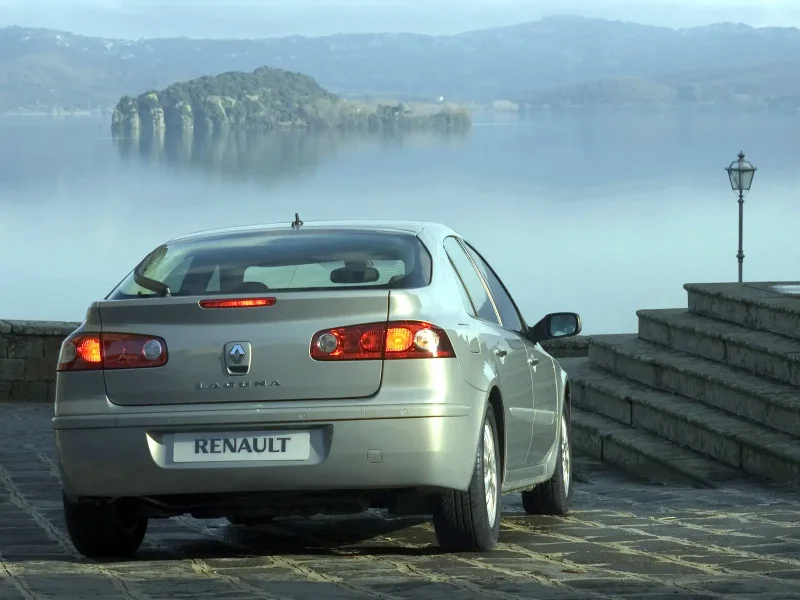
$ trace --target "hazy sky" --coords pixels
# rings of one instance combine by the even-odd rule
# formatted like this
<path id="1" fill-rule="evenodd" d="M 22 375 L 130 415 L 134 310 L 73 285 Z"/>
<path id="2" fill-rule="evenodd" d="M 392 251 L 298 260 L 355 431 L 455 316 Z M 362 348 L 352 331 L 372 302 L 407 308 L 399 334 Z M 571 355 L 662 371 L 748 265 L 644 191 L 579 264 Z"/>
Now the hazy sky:
<path id="1" fill-rule="evenodd" d="M 0 26 L 13 24 L 55 28 L 92 35 L 136 38 L 162 36 L 212 37 L 264 37 L 278 35 L 320 35 L 341 32 L 410 31 L 422 33 L 452 33 L 485 27 L 518 23 L 556 14 L 574 14 L 680 27 L 722 22 L 742 22 L 754 25 L 800 26 L 800 0 L 419 0 L 0 0 Z"/>

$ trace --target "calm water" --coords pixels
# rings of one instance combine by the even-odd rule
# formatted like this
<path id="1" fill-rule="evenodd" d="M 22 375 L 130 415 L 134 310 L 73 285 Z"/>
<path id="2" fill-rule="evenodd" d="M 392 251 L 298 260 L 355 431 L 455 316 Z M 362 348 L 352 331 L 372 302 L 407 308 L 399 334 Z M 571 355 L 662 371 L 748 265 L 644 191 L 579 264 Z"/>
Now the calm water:
<path id="1" fill-rule="evenodd" d="M 106 294 L 143 255 L 168 237 L 210 227 L 290 220 L 297 211 L 303 219 L 372 218 L 430 219 L 445 222 L 469 238 L 495 266 L 531 322 L 550 310 L 574 310 L 583 314 L 587 333 L 636 331 L 636 309 L 685 306 L 684 282 L 729 281 L 736 280 L 737 206 L 723 169 L 742 148 L 759 168 L 745 211 L 745 280 L 800 280 L 799 205 L 800 117 L 757 115 L 641 115 L 605 113 L 478 121 L 466 136 L 413 135 L 400 138 L 292 134 L 225 138 L 185 144 L 168 139 L 163 143 L 113 142 L 106 122 L 88 118 L 6 117 L 0 119 L 0 319 L 80 320 L 89 302 Z"/>

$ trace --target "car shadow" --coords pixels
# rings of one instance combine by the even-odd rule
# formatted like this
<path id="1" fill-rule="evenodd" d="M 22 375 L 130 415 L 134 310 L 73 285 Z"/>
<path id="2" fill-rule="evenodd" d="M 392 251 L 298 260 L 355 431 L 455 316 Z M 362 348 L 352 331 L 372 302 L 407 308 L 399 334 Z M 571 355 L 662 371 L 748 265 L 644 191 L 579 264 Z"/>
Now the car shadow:
<path id="1" fill-rule="evenodd" d="M 208 522 L 181 518 L 179 528 L 167 521 L 163 527 L 156 526 L 146 539 L 146 543 L 132 561 L 153 561 L 183 559 L 198 559 L 291 556 L 341 557 L 351 555 L 394 556 L 427 556 L 445 553 L 437 547 L 434 534 L 418 526 L 430 520 L 423 518 L 386 518 L 369 515 L 362 517 L 287 518 L 256 526 L 231 525 L 224 521 Z"/>

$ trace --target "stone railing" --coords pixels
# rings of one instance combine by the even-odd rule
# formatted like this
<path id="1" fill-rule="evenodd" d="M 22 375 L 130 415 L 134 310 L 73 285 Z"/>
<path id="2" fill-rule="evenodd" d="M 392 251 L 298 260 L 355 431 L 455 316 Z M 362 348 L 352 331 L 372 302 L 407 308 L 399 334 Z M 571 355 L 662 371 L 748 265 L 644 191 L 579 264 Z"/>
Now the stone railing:
<path id="1" fill-rule="evenodd" d="M 0 402 L 52 402 L 54 398 L 55 371 L 60 345 L 64 338 L 78 327 L 80 323 L 37 321 L 0 321 Z M 587 356 L 588 346 L 586 338 L 581 336 L 557 340 L 553 340 L 543 343 L 546 350 L 556 358 L 577 357 Z"/>
<path id="2" fill-rule="evenodd" d="M 36 321 L 0 321 L 0 402 L 51 402 L 54 398 L 55 371 L 60 347 L 64 337 L 79 327 L 79 323 Z"/>

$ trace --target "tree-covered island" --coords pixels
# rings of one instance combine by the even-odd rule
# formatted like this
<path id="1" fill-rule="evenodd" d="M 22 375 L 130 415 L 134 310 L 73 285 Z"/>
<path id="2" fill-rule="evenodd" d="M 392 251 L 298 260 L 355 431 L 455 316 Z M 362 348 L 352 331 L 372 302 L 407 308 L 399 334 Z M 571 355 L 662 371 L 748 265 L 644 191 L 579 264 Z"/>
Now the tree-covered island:
<path id="1" fill-rule="evenodd" d="M 173 84 L 160 91 L 150 91 L 136 97 L 122 96 L 112 116 L 112 130 L 115 134 L 128 135 L 164 131 L 210 131 L 227 128 L 263 131 L 282 129 L 339 129 L 376 131 L 388 129 L 411 130 L 427 129 L 448 130 L 465 130 L 471 126 L 470 113 L 464 106 L 450 104 L 366 103 L 343 99 L 324 89 L 310 76 L 280 69 L 261 67 L 251 73 L 229 72 Z"/>

